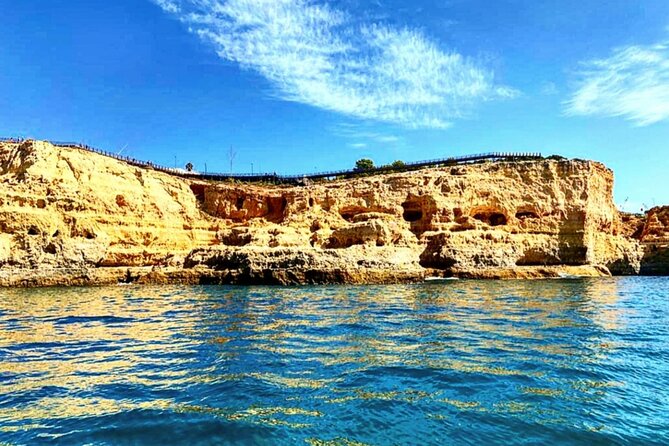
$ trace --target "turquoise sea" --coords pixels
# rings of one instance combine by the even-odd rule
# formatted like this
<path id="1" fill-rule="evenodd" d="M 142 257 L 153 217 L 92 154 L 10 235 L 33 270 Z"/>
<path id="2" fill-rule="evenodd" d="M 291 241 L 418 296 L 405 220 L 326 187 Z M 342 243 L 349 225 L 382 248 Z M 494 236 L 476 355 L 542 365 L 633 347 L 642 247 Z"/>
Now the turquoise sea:
<path id="1" fill-rule="evenodd" d="M 669 278 L 625 278 L 525 281 L 452 281 L 401 286 L 246 287 L 115 287 L 0 290 L 0 445 L 78 444 L 293 445 L 440 445 L 669 444 Z"/>

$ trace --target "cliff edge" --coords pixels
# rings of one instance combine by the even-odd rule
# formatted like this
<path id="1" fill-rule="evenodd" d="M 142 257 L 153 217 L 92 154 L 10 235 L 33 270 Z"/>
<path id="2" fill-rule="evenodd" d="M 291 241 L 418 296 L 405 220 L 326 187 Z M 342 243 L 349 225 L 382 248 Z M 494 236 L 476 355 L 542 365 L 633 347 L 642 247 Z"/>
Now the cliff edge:
<path id="1" fill-rule="evenodd" d="M 25 286 L 139 282 L 226 283 L 376 283 L 418 281 L 430 277 L 538 277 L 568 275 L 667 273 L 666 245 L 669 211 L 662 207 L 639 219 L 619 214 L 612 200 L 613 173 L 599 162 L 575 160 L 543 160 L 459 165 L 317 183 L 299 188 L 213 182 L 174 176 L 75 148 L 58 147 L 37 140 L 18 143 L 0 143 L 0 286 Z"/>

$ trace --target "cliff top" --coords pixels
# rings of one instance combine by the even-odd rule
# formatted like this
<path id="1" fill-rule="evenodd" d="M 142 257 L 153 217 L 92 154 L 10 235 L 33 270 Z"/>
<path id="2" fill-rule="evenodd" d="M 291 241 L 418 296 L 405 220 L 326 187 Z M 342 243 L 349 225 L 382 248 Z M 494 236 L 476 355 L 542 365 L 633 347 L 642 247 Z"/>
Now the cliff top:
<path id="1" fill-rule="evenodd" d="M 610 171 L 607 167 L 596 161 L 576 159 L 568 159 L 558 156 L 543 157 L 538 153 L 508 153 L 496 152 L 412 162 L 401 165 L 386 165 L 364 170 L 353 169 L 293 175 L 261 174 L 242 174 L 189 172 L 184 170 L 165 167 L 149 161 L 143 161 L 75 143 L 32 140 L 0 139 L 0 162 L 3 167 L 3 173 L 9 172 L 9 164 L 17 162 L 14 151 L 18 150 L 19 156 L 24 162 L 34 158 L 47 157 L 54 148 L 81 151 L 91 155 L 91 159 L 95 159 L 99 156 L 112 159 L 139 168 L 166 173 L 173 176 L 194 180 L 250 183 L 260 185 L 306 185 L 326 179 L 329 183 L 338 181 L 382 175 L 409 173 L 427 169 L 448 169 L 456 174 L 462 170 L 457 167 L 481 165 L 485 168 L 501 163 L 552 162 L 566 166 L 589 165 L 595 168 Z"/>

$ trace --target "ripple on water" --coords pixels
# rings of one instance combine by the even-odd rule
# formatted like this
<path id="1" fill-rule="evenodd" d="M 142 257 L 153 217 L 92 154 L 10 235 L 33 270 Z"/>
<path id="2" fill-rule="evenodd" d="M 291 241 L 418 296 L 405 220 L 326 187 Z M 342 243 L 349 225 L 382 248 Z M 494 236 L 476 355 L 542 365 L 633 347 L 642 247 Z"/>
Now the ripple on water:
<path id="1" fill-rule="evenodd" d="M 668 444 L 669 436 L 669 280 L 662 278 L 615 278 L 610 279 L 494 282 L 458 281 L 406 286 L 274 287 L 126 287 L 26 290 L 3 290 L 0 299 L 0 444 L 294 444 L 317 445 L 401 444 Z"/>

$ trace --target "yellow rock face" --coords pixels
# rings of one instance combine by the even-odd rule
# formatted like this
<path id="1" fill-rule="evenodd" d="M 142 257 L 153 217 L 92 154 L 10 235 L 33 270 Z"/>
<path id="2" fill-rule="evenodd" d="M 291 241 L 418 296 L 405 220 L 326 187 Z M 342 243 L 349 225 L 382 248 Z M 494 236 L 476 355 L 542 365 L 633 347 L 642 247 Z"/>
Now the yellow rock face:
<path id="1" fill-rule="evenodd" d="M 320 183 L 298 188 L 216 183 L 180 178 L 153 170 L 134 167 L 120 161 L 78 149 L 55 147 L 46 142 L 0 143 L 0 265 L 0 283 L 8 284 L 8 273 L 40 268 L 163 267 L 189 271 L 190 283 L 196 270 L 205 276 L 214 270 L 219 281 L 296 283 L 301 282 L 386 282 L 422 279 L 426 275 L 472 274 L 485 268 L 505 269 L 570 265 L 601 265 L 621 273 L 638 273 L 642 252 L 637 241 L 623 234 L 622 220 L 612 201 L 613 173 L 599 163 L 588 161 L 563 161 L 549 160 L 462 165 Z"/>
<path id="2" fill-rule="evenodd" d="M 669 206 L 662 206 L 660 207 L 655 207 L 647 211 L 643 217 L 637 219 L 636 231 L 632 236 L 639 239 L 643 248 L 643 256 L 641 264 L 641 273 L 649 275 L 669 275 Z"/>
<path id="3" fill-rule="evenodd" d="M 216 244 L 216 221 L 200 211 L 197 201 L 187 182 L 162 174 L 129 166 L 116 160 L 81 150 L 55 147 L 47 143 L 29 141 L 20 145 L 12 144 L 0 145 L 0 218 L 6 264 L 23 267 L 59 266 L 63 267 L 84 266 L 150 265 L 184 257 L 193 247 Z"/>

